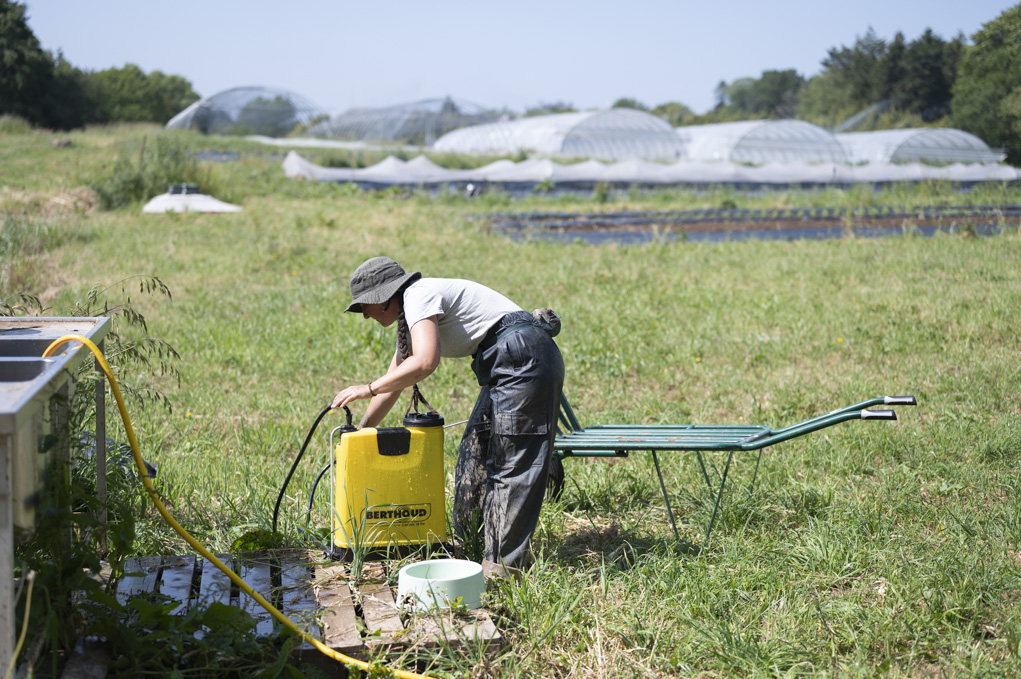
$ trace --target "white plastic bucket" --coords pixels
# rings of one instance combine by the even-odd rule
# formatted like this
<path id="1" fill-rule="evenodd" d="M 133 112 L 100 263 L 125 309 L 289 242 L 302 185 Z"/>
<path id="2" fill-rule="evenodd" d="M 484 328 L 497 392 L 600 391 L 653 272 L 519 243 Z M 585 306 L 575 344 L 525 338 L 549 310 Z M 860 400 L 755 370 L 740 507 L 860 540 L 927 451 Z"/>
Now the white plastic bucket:
<path id="1" fill-rule="evenodd" d="M 408 594 L 414 594 L 416 609 L 448 608 L 460 598 L 460 604 L 469 609 L 481 608 L 485 584 L 482 566 L 472 561 L 453 559 L 441 559 L 420 562 L 407 565 L 399 570 L 398 583 L 398 600 L 403 601 Z"/>

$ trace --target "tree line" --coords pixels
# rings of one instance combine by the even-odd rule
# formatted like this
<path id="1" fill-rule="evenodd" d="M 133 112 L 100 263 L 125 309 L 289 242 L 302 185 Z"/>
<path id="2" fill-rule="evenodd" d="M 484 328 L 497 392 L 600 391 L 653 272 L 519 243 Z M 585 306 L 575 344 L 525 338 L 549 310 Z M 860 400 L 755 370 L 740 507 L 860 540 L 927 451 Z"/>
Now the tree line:
<path id="1" fill-rule="evenodd" d="M 852 45 L 830 48 L 819 73 L 808 79 L 794 70 L 764 70 L 759 77 L 718 83 L 715 107 L 704 114 L 696 114 L 683 103 L 672 101 L 649 107 L 632 98 L 618 98 L 613 107 L 641 109 L 655 114 L 674 126 L 756 119 L 799 118 L 839 132 L 929 125 L 955 127 L 973 133 L 992 146 L 1006 149 L 1008 162 L 1021 165 L 1021 7 L 1019 3 L 986 24 L 968 40 L 961 33 L 947 41 L 929 29 L 910 42 L 899 32 L 889 41 L 878 36 L 871 28 Z M 34 125 L 56 129 L 71 129 L 89 124 L 122 121 L 164 122 L 199 98 L 186 78 L 154 71 L 147 74 L 134 64 L 90 73 L 73 66 L 62 55 L 43 50 L 28 25 L 25 5 L 11 0 L 0 0 L 0 113 L 21 116 Z M 536 106 L 525 113 L 532 115 L 576 110 L 569 103 L 558 102 Z"/>
<path id="2" fill-rule="evenodd" d="M 838 132 L 925 126 L 950 126 L 973 133 L 994 148 L 1003 147 L 1011 164 L 1021 164 L 1021 3 L 986 24 L 967 41 L 962 33 L 946 41 L 929 29 L 910 42 L 899 31 L 890 42 L 879 37 L 871 28 L 852 45 L 830 48 L 819 73 L 807 79 L 795 70 L 766 70 L 758 77 L 718 83 L 715 107 L 701 116 L 679 101 L 648 107 L 633 98 L 620 98 L 613 107 L 636 108 L 658 115 L 674 126 L 704 124 L 753 119 L 798 118 Z"/>
<path id="3" fill-rule="evenodd" d="M 36 126 L 64 130 L 83 127 L 90 124 L 124 121 L 164 122 L 199 98 L 186 78 L 157 71 L 146 73 L 135 64 L 92 72 L 75 67 L 60 53 L 55 54 L 43 49 L 28 24 L 25 5 L 9 0 L 0 0 L 0 114 L 19 116 Z"/>

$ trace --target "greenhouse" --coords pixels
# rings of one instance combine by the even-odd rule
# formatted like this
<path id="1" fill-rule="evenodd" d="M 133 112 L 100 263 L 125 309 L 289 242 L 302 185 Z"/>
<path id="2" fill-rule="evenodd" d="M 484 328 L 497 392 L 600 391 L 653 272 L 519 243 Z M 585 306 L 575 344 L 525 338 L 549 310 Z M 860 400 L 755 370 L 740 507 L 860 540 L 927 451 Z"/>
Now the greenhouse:
<path id="1" fill-rule="evenodd" d="M 993 150 L 979 138 L 961 130 L 949 128 L 922 128 L 836 134 L 837 139 L 845 146 L 851 163 L 889 163 L 922 162 L 934 164 L 965 163 L 1001 163 L 1007 155 L 1001 151 Z"/>
<path id="2" fill-rule="evenodd" d="M 306 134 L 313 136 L 352 141 L 392 142 L 416 145 L 431 145 L 435 140 L 451 130 L 491 122 L 497 119 L 497 113 L 467 102 L 456 101 L 448 97 L 382 108 L 354 108 L 313 126 Z"/>
<path id="3" fill-rule="evenodd" d="M 804 162 L 811 163 L 846 163 L 847 159 L 844 148 L 833 134 L 822 128 L 807 122 L 789 119 L 785 120 L 756 120 L 681 127 L 676 129 L 676 133 L 685 144 L 687 158 L 692 160 L 713 161 L 726 161 L 751 164 Z"/>
<path id="4" fill-rule="evenodd" d="M 673 161 L 683 157 L 683 144 L 670 125 L 656 116 L 634 109 L 612 109 L 540 116 L 474 126 L 449 132 L 437 140 L 433 148 L 439 152 L 487 155 L 511 155 L 526 153 L 550 157 L 615 160 L 634 159 Z"/>
<path id="5" fill-rule="evenodd" d="M 317 106 L 296 94 L 282 90 L 263 87 L 238 87 L 221 92 L 193 103 L 172 118 L 166 125 L 166 129 L 194 129 L 206 134 L 259 135 L 270 137 L 283 137 L 300 125 L 308 125 L 326 116 Z"/>

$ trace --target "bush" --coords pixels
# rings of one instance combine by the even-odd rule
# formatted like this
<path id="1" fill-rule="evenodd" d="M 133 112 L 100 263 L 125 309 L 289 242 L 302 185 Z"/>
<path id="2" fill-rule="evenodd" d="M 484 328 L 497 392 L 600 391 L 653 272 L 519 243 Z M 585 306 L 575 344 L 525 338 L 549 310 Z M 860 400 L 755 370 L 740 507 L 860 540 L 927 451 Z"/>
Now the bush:
<path id="1" fill-rule="evenodd" d="M 139 201 L 145 201 L 166 191 L 169 184 L 186 183 L 198 184 L 202 190 L 210 179 L 209 172 L 203 171 L 193 156 L 181 142 L 169 136 L 160 136 L 155 139 L 155 149 L 151 151 L 144 149 L 145 141 L 143 137 L 143 151 L 137 167 L 127 156 L 118 158 L 111 172 L 90 187 L 95 191 L 100 207 L 107 210 L 117 209 Z"/>
<path id="2" fill-rule="evenodd" d="M 22 117 L 14 115 L 5 114 L 0 116 L 0 134 L 26 134 L 32 131 L 32 127 L 30 123 Z"/>
<path id="3" fill-rule="evenodd" d="M 40 260 L 46 253 L 63 244 L 89 238 L 86 230 L 68 228 L 65 220 L 23 217 L 12 214 L 0 214 L 0 294 L 6 294 L 12 291 L 28 289 L 39 284 L 42 278 L 46 276 L 47 267 L 40 265 Z"/>

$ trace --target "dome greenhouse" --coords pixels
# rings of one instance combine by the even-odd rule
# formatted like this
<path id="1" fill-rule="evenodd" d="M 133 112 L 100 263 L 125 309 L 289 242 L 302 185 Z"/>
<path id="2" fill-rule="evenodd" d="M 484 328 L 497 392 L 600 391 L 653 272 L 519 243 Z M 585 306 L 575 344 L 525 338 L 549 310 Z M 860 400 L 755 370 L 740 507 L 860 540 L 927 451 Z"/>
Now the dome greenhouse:
<path id="1" fill-rule="evenodd" d="M 639 159 L 652 160 L 677 160 L 683 156 L 683 143 L 668 123 L 653 115 L 633 109 L 612 109 L 539 116 L 472 126 L 447 133 L 434 144 L 434 151 L 486 155 L 511 155 L 524 152 L 544 156 L 568 158 L 589 158 L 609 160 Z"/>
<path id="2" fill-rule="evenodd" d="M 806 162 L 811 163 L 847 163 L 845 149 L 833 134 L 822 128 L 804 121 L 786 119 L 782 120 L 756 120 L 681 127 L 676 129 L 676 134 L 684 141 L 687 153 L 685 157 L 691 160 L 722 161 L 751 164 Z"/>
<path id="3" fill-rule="evenodd" d="M 395 142 L 418 145 L 430 145 L 439 137 L 451 130 L 496 120 L 497 114 L 474 104 L 454 100 L 448 97 L 382 108 L 354 108 L 310 128 L 307 135 L 353 141 L 368 141 Z"/>
<path id="4" fill-rule="evenodd" d="M 921 128 L 836 134 L 837 139 L 845 146 L 851 163 L 896 163 L 919 162 L 941 165 L 955 163 L 999 163 L 1005 159 L 1006 154 L 991 148 L 979 138 L 961 130 L 950 128 Z"/>
<path id="5" fill-rule="evenodd" d="M 264 87 L 247 86 L 229 89 L 195 102 L 173 117 L 166 125 L 166 129 L 193 129 L 208 134 L 259 135 L 269 137 L 284 137 L 300 125 L 309 125 L 325 115 L 316 105 L 298 95 L 288 91 Z"/>

